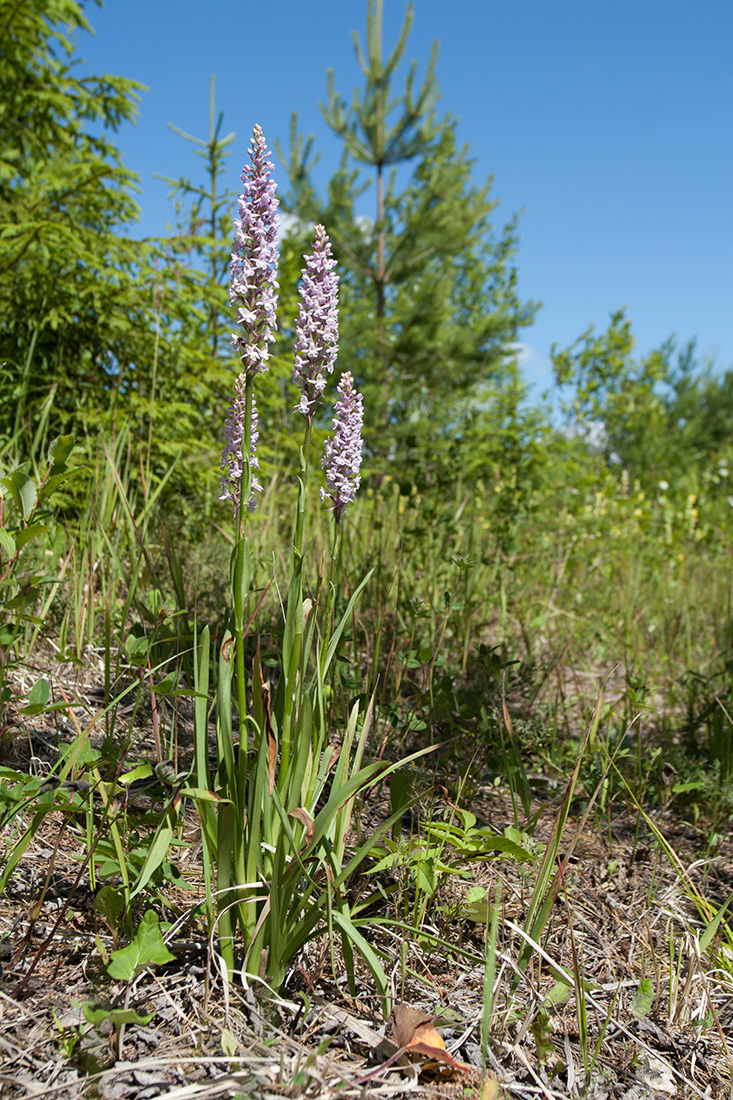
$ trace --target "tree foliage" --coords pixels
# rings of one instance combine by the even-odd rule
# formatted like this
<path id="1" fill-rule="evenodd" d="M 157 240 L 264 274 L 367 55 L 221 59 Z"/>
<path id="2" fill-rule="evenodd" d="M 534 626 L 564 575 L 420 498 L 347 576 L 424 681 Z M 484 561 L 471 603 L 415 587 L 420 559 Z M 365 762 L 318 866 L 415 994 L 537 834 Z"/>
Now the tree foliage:
<path id="1" fill-rule="evenodd" d="M 106 389 L 124 384 L 125 371 L 139 358 L 149 330 L 147 296 L 138 279 L 140 248 L 121 234 L 138 215 L 133 193 L 136 176 L 125 168 L 108 134 L 135 116 L 140 85 L 119 76 L 80 76 L 74 54 L 74 34 L 89 27 L 81 5 L 73 0 L 0 0 L 0 341 L 0 359 L 5 360 L 5 382 L 0 393 L 0 421 L 16 430 L 26 409 L 32 424 L 52 385 L 58 414 L 71 416 L 78 407 L 98 407 Z"/>
<path id="2" fill-rule="evenodd" d="M 556 380 L 570 395 L 563 403 L 569 429 L 584 440 L 608 464 L 622 467 L 646 485 L 675 478 L 695 479 L 697 470 L 733 443 L 733 371 L 718 375 L 698 362 L 693 341 L 679 348 L 672 337 L 645 356 L 636 357 L 632 324 L 622 309 L 612 314 L 607 329 L 598 335 L 592 326 L 568 349 L 551 349 Z"/>
<path id="3" fill-rule="evenodd" d="M 497 203 L 490 196 L 491 178 L 481 187 L 472 182 L 474 164 L 465 148 L 457 148 L 455 119 L 434 117 L 439 91 L 434 77 L 435 47 L 420 89 L 415 91 L 415 64 L 409 69 L 401 95 L 392 91 L 393 78 L 403 56 L 412 18 L 410 5 L 398 43 L 385 61 L 382 56 L 382 0 L 368 0 L 366 51 L 355 34 L 357 56 L 365 78 L 362 96 L 357 90 L 349 107 L 335 90 L 332 72 L 322 114 L 344 146 L 341 165 L 329 182 L 325 196 L 319 195 L 313 182 L 313 139 L 300 136 L 294 115 L 289 154 L 282 153 L 291 188 L 281 201 L 302 226 L 322 221 L 331 236 L 340 263 L 342 318 L 339 365 L 352 371 L 365 395 L 367 443 L 373 455 L 421 467 L 427 476 L 442 441 L 459 438 L 466 419 L 477 407 L 488 407 L 505 382 L 517 374 L 512 349 L 521 327 L 531 322 L 536 306 L 520 302 L 514 258 L 518 243 L 515 220 L 496 234 L 490 220 Z M 377 197 L 372 218 L 361 215 L 360 198 L 373 185 Z"/>

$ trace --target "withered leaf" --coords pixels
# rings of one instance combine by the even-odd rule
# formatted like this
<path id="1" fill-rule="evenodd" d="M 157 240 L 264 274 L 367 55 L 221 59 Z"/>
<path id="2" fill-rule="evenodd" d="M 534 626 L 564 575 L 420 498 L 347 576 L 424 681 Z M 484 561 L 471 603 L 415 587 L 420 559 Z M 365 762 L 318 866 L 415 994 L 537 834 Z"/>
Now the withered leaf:
<path id="1" fill-rule="evenodd" d="M 299 821 L 304 827 L 306 831 L 306 848 L 310 846 L 314 838 L 315 832 L 315 826 L 313 820 L 306 810 L 301 807 L 297 807 L 290 811 L 288 815 Z"/>
<path id="2" fill-rule="evenodd" d="M 273 793 L 275 782 L 275 766 L 277 758 L 277 742 L 273 731 L 272 718 L 270 686 L 266 681 L 261 684 L 262 697 L 265 713 L 266 734 L 268 743 L 268 768 L 269 794 Z"/>
<path id="3" fill-rule="evenodd" d="M 433 1024 L 433 1018 L 420 1010 L 406 1004 L 401 1003 L 396 1005 L 392 1015 L 393 1023 L 393 1036 L 395 1043 L 409 1053 L 421 1054 L 427 1058 L 438 1061 L 454 1069 L 472 1073 L 473 1067 L 456 1061 L 445 1049 L 445 1043 Z"/>
<path id="4" fill-rule="evenodd" d="M 414 1038 L 417 1030 L 421 1025 L 432 1024 L 433 1017 L 405 1003 L 398 1003 L 393 1010 L 392 1017 L 393 1024 L 392 1029 L 394 1041 L 398 1046 L 407 1048 Z"/>

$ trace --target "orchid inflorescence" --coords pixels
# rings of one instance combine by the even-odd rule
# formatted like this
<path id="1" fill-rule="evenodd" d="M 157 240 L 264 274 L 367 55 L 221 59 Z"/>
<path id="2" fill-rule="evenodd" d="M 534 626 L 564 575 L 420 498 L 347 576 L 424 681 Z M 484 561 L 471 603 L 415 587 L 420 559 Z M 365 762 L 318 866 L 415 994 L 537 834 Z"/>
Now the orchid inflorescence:
<path id="1" fill-rule="evenodd" d="M 256 125 L 249 151 L 251 165 L 245 165 L 242 174 L 243 192 L 238 199 L 239 218 L 235 219 L 235 236 L 231 264 L 230 304 L 237 308 L 237 323 L 243 332 L 233 334 L 231 342 L 243 361 L 245 373 L 258 373 L 267 370 L 269 346 L 275 340 L 276 314 L 279 286 L 277 279 L 278 263 L 277 237 L 279 228 L 278 201 L 275 195 L 276 185 L 270 174 L 273 167 L 261 128 Z"/>
<path id="2" fill-rule="evenodd" d="M 302 394 L 297 410 L 312 419 L 314 409 L 326 386 L 326 375 L 333 372 L 338 350 L 338 279 L 333 270 L 337 262 L 332 256 L 330 242 L 323 225 L 316 225 L 313 253 L 306 257 L 306 266 L 302 273 L 301 301 L 296 326 L 294 384 L 300 388 Z"/>
<path id="3" fill-rule="evenodd" d="M 269 345 L 273 342 L 278 291 L 277 214 L 276 184 L 271 177 L 272 165 L 261 127 L 255 126 L 249 152 L 252 165 L 246 165 L 242 174 L 244 189 L 238 200 L 239 218 L 235 220 L 236 231 L 231 264 L 230 302 L 237 307 L 237 322 L 242 332 L 233 335 L 233 345 L 245 366 L 235 382 L 235 394 L 225 421 L 225 444 L 222 457 L 221 500 L 229 499 L 239 513 L 245 442 L 249 441 L 250 511 L 256 510 L 255 491 L 262 491 L 252 472 L 259 468 L 256 452 L 258 421 L 251 385 L 255 375 L 268 370 Z M 302 272 L 301 299 L 296 326 L 294 383 L 302 392 L 296 408 L 308 418 L 308 432 L 326 385 L 326 376 L 333 372 L 338 349 L 338 281 L 330 241 L 324 227 L 317 224 L 312 251 Z M 330 500 L 338 523 L 359 487 L 361 458 L 362 396 L 354 390 L 352 374 L 346 371 L 339 382 L 332 437 L 327 441 L 322 465 L 326 475 L 327 489 L 321 489 L 322 501 Z M 248 394 L 251 419 L 247 432 Z"/>
<path id="4" fill-rule="evenodd" d="M 243 457 L 244 427 L 246 420 L 246 373 L 242 372 L 235 381 L 235 394 L 226 417 L 224 430 L 225 442 L 222 457 L 222 475 L 220 481 L 220 500 L 230 499 L 234 505 L 235 515 L 239 508 L 241 479 L 243 475 Z M 258 419 L 255 399 L 252 395 L 251 404 L 250 435 L 250 471 L 259 470 L 259 461 L 256 454 L 256 446 L 259 435 L 258 428 Z M 250 483 L 251 493 L 247 508 L 253 513 L 257 507 L 257 499 L 254 494 L 262 491 L 262 487 L 253 473 Z"/>
<path id="5" fill-rule="evenodd" d="M 341 377 L 338 387 L 339 396 L 336 403 L 332 425 L 334 434 L 326 442 L 322 465 L 325 472 L 327 489 L 320 489 L 322 502 L 331 499 L 337 522 L 341 521 L 346 506 L 353 500 L 360 485 L 360 470 L 362 458 L 361 435 L 363 420 L 363 399 L 361 394 L 354 390 L 352 374 L 347 371 Z"/>

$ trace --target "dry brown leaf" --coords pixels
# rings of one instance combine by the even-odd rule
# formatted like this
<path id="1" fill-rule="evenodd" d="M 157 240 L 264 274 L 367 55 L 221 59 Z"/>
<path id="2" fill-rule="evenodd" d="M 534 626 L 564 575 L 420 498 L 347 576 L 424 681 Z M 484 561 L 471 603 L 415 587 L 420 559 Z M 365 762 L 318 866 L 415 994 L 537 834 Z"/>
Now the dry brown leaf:
<path id="1" fill-rule="evenodd" d="M 407 1048 L 409 1044 L 414 1038 L 417 1028 L 424 1024 L 432 1024 L 433 1017 L 405 1003 L 398 1003 L 395 1007 L 392 1014 L 392 1031 L 394 1040 L 398 1047 Z"/>
<path id="2" fill-rule="evenodd" d="M 288 815 L 299 821 L 304 827 L 306 831 L 306 848 L 310 846 L 313 841 L 315 833 L 315 827 L 314 822 L 310 815 L 301 807 L 297 807 L 290 811 Z"/>
<path id="3" fill-rule="evenodd" d="M 395 1043 L 407 1053 L 421 1054 L 425 1057 L 442 1063 L 452 1068 L 466 1072 L 473 1072 L 473 1067 L 457 1061 L 446 1051 L 444 1042 L 433 1023 L 433 1018 L 420 1010 L 406 1004 L 402 1003 L 396 1005 L 392 1015 L 393 1023 L 393 1036 Z"/>

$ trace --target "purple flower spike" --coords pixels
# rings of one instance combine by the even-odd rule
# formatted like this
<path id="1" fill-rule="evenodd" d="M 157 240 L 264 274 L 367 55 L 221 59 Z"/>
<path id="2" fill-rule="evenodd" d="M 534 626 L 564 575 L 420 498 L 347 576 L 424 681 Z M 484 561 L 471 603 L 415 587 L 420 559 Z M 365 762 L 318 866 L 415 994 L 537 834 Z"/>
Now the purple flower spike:
<path id="1" fill-rule="evenodd" d="M 261 128 L 256 124 L 248 153 L 252 163 L 245 166 L 242 173 L 243 191 L 238 200 L 239 219 L 235 219 L 235 237 L 231 263 L 230 304 L 237 309 L 237 322 L 243 331 L 232 335 L 232 346 L 241 357 L 245 372 L 254 374 L 266 371 L 269 354 L 268 345 L 274 341 L 275 318 L 279 285 L 277 281 L 278 255 L 276 244 L 279 221 L 277 211 L 278 201 L 275 196 L 276 185 L 270 174 L 273 167 Z"/>
<path id="2" fill-rule="evenodd" d="M 324 502 L 328 498 L 332 501 L 337 521 L 341 521 L 346 506 L 353 500 L 360 485 L 359 472 L 362 460 L 361 434 L 363 422 L 363 396 L 353 389 L 353 378 L 350 372 L 345 372 L 340 379 L 333 423 L 333 436 L 326 441 L 322 465 L 326 476 L 327 490 L 321 489 L 321 498 Z"/>
<path id="3" fill-rule="evenodd" d="M 246 404 L 246 383 L 247 375 L 243 372 L 238 377 L 235 383 L 235 395 L 225 422 L 225 444 L 222 456 L 220 490 L 220 501 L 230 500 L 233 504 L 235 518 L 239 509 L 241 482 L 243 470 L 243 445 Z M 251 415 L 250 456 L 250 467 L 254 472 L 260 468 L 256 453 L 256 446 L 258 438 L 258 419 L 255 400 L 253 395 Z M 263 491 L 254 473 L 251 482 L 252 493 L 248 505 L 249 512 L 256 512 L 257 500 L 253 493 Z"/>
<path id="4" fill-rule="evenodd" d="M 338 278 L 333 272 L 336 262 L 332 255 L 330 242 L 323 225 L 316 225 L 313 253 L 306 257 L 306 265 L 302 272 L 301 299 L 296 327 L 294 383 L 302 393 L 297 410 L 312 419 L 315 407 L 325 388 L 327 374 L 331 374 L 335 364 L 338 348 Z"/>

